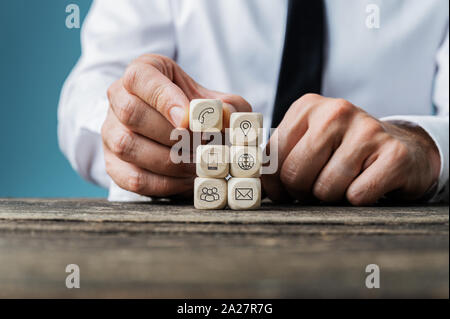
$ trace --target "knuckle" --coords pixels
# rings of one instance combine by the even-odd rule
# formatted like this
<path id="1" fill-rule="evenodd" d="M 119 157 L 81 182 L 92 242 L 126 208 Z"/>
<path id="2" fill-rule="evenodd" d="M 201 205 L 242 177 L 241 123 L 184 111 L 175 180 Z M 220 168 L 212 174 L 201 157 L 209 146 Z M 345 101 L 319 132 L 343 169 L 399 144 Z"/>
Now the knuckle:
<path id="1" fill-rule="evenodd" d="M 118 115 L 119 120 L 125 125 L 130 127 L 134 127 L 138 126 L 141 117 L 138 111 L 137 103 L 136 99 L 129 95 L 127 99 L 119 110 Z"/>
<path id="2" fill-rule="evenodd" d="M 156 195 L 159 196 L 169 196 L 171 193 L 171 186 L 169 178 L 166 176 L 160 176 L 161 179 L 160 180 L 157 187 Z"/>
<path id="3" fill-rule="evenodd" d="M 356 128 L 354 136 L 352 136 L 352 141 L 354 144 L 355 148 L 362 150 L 369 150 L 374 149 L 378 145 L 382 145 L 387 138 L 388 137 L 382 124 L 375 119 L 371 118 L 361 118 L 356 124 Z"/>
<path id="4" fill-rule="evenodd" d="M 155 64 L 158 65 L 162 63 L 174 63 L 173 59 L 170 58 L 166 56 L 154 53 L 150 53 L 148 54 L 144 54 L 137 58 L 135 61 L 153 65 Z"/>
<path id="5" fill-rule="evenodd" d="M 139 65 L 135 63 L 131 63 L 127 68 L 124 74 L 122 81 L 124 86 L 127 91 L 132 92 L 138 80 L 139 74 Z"/>
<path id="6" fill-rule="evenodd" d="M 144 63 L 153 67 L 158 70 L 169 78 L 172 79 L 174 74 L 176 64 L 174 60 L 168 57 L 162 55 L 156 54 L 144 54 L 135 61 L 138 62 Z"/>
<path id="7" fill-rule="evenodd" d="M 389 159 L 392 164 L 401 165 L 405 164 L 405 162 L 407 162 L 410 157 L 410 153 L 408 147 L 402 142 L 398 140 L 394 140 L 390 142 L 392 143 L 388 149 L 389 153 Z"/>
<path id="8" fill-rule="evenodd" d="M 408 148 L 404 143 L 397 140 L 394 144 L 395 144 L 395 149 L 398 151 L 396 152 L 400 158 L 404 158 L 408 157 L 409 153 L 409 149 Z"/>
<path id="9" fill-rule="evenodd" d="M 376 136 L 381 133 L 385 132 L 383 125 L 377 120 L 372 118 L 368 118 L 361 120 L 361 125 L 363 129 L 364 134 L 363 135 L 368 138 L 372 138 Z"/>
<path id="10" fill-rule="evenodd" d="M 142 63 L 151 64 L 151 62 L 159 55 L 152 53 L 146 53 L 141 55 L 135 59 L 134 59 L 132 63 Z"/>
<path id="11" fill-rule="evenodd" d="M 320 97 L 320 95 L 313 93 L 306 93 L 298 99 L 299 102 L 308 104 L 316 100 Z"/>
<path id="12" fill-rule="evenodd" d="M 293 103 L 293 108 L 297 109 L 295 110 L 300 110 L 311 105 L 315 103 L 320 96 L 316 94 L 311 93 L 307 93 L 302 96 Z"/>
<path id="13" fill-rule="evenodd" d="M 331 127 L 336 127 L 334 128 L 340 127 L 343 123 L 347 123 L 349 119 L 352 115 L 355 109 L 355 107 L 349 102 L 343 99 L 337 99 L 326 105 L 324 109 L 325 115 L 322 113 L 318 114 L 320 123 L 316 128 L 321 131 L 327 130 Z"/>
<path id="14" fill-rule="evenodd" d="M 128 190 L 129 190 L 135 193 L 139 193 L 139 194 L 143 193 L 145 189 L 146 183 L 145 175 L 140 171 L 135 170 L 130 173 L 128 177 L 127 182 Z"/>
<path id="15" fill-rule="evenodd" d="M 113 142 L 112 140 L 111 150 L 114 154 L 121 158 L 126 158 L 130 157 L 132 149 L 133 139 L 133 135 L 130 131 L 123 130 L 114 137 Z"/>
<path id="16" fill-rule="evenodd" d="M 353 113 L 355 109 L 355 108 L 351 103 L 344 99 L 336 99 L 331 105 L 330 115 L 334 118 L 338 119 L 341 118 L 346 117 Z"/>
<path id="17" fill-rule="evenodd" d="M 151 91 L 147 100 L 151 106 L 155 107 L 155 108 L 163 114 L 164 114 L 163 109 L 166 104 L 166 102 L 168 98 L 165 93 L 169 84 L 165 83 L 159 83 L 155 85 Z"/>
<path id="18" fill-rule="evenodd" d="M 175 63 L 171 58 L 165 56 L 159 55 L 155 55 L 152 57 L 154 57 L 152 65 L 153 65 L 164 74 L 168 76 L 171 80 L 173 78 Z"/>
<path id="19" fill-rule="evenodd" d="M 296 165 L 294 161 L 289 161 L 284 164 L 280 172 L 280 179 L 283 184 L 289 188 L 291 188 L 295 189 L 297 185 L 298 175 L 297 165 Z"/>

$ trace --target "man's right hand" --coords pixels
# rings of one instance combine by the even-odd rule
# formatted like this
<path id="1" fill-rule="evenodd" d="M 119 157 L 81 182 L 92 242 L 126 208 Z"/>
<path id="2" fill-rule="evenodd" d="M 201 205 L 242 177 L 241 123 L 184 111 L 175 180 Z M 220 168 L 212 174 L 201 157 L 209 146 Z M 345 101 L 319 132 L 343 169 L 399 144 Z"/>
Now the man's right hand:
<path id="1" fill-rule="evenodd" d="M 106 167 L 107 172 L 118 186 L 124 189 L 143 195 L 158 197 L 166 197 L 180 194 L 188 196 L 192 194 L 193 182 L 195 175 L 195 163 L 174 164 L 170 158 L 170 148 L 176 141 L 170 141 L 170 134 L 174 128 L 188 128 L 188 110 L 190 100 L 199 98 L 212 99 L 221 99 L 224 103 L 224 127 L 227 127 L 227 122 L 230 114 L 237 111 L 244 112 L 250 112 L 251 108 L 247 101 L 239 96 L 207 90 L 192 79 L 172 60 L 160 55 L 148 54 L 140 57 L 130 64 L 123 77 L 112 84 L 108 90 L 108 98 L 111 105 L 102 128 L 102 134 Z"/>

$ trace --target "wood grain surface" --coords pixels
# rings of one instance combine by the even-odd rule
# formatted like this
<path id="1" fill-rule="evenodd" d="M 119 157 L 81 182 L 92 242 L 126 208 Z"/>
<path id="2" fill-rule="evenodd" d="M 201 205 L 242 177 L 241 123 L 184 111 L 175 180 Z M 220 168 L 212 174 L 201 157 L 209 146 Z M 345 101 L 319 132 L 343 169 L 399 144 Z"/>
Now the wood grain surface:
<path id="1" fill-rule="evenodd" d="M 253 298 L 354 297 L 369 298 L 414 297 L 449 298 L 449 206 L 368 207 L 277 205 L 265 203 L 259 211 L 196 211 L 191 204 L 176 204 L 165 201 L 149 203 L 110 203 L 101 199 L 0 199 L 0 298 L 32 297 L 93 298 L 234 298 L 249 297 Z M 378 264 L 381 272 L 381 288 L 368 290 L 365 285 L 365 267 L 369 264 Z M 81 271 L 81 289 L 67 289 L 65 267 L 69 264 L 78 264 Z"/>

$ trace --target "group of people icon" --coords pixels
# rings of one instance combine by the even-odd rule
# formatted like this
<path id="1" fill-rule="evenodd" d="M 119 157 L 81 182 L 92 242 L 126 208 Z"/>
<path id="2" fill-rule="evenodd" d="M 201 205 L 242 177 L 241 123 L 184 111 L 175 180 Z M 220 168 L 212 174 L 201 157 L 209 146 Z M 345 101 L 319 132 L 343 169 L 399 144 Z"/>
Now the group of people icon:
<path id="1" fill-rule="evenodd" d="M 211 202 L 212 202 L 216 201 L 220 199 L 220 195 L 218 193 L 218 189 L 215 187 L 210 188 L 206 187 L 203 187 L 201 191 L 200 198 L 202 201 Z"/>

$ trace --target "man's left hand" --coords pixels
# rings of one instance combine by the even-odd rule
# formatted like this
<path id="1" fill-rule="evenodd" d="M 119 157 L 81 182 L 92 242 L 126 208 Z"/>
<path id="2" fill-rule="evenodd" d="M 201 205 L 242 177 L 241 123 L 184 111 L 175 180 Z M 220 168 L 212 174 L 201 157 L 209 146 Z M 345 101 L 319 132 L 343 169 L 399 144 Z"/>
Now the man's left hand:
<path id="1" fill-rule="evenodd" d="M 433 141 L 424 130 L 419 127 L 410 125 L 401 125 L 380 121 L 345 100 L 328 98 L 313 94 L 307 94 L 293 103 L 283 120 L 272 136 L 269 143 L 278 142 L 278 169 L 276 174 L 262 176 L 264 190 L 272 200 L 281 200 L 291 198 L 306 200 L 312 197 L 329 202 L 339 201 L 345 198 L 354 205 L 365 205 L 372 204 L 385 195 L 392 195 L 405 200 L 414 200 L 422 197 L 438 179 L 440 168 L 440 157 L 439 152 Z"/>

